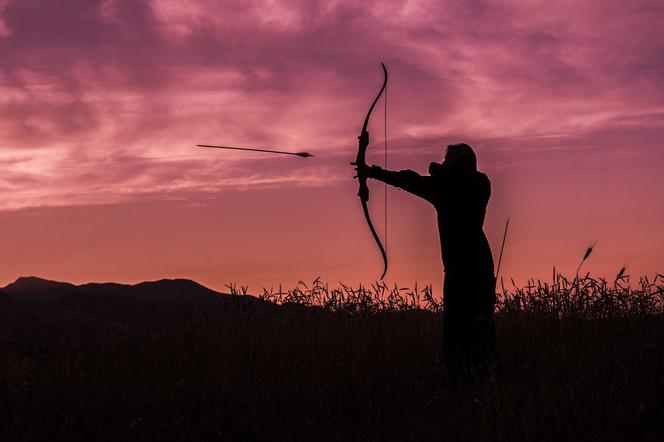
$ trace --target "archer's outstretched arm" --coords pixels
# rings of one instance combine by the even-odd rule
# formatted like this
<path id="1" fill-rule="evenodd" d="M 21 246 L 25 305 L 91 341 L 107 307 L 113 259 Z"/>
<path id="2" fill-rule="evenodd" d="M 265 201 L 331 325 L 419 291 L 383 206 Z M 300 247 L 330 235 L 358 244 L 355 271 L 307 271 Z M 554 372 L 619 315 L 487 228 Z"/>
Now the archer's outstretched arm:
<path id="1" fill-rule="evenodd" d="M 432 177 L 423 176 L 412 170 L 392 171 L 383 169 L 374 165 L 365 169 L 367 178 L 372 178 L 390 185 L 397 187 L 422 198 L 431 202 L 432 190 L 430 179 Z"/>

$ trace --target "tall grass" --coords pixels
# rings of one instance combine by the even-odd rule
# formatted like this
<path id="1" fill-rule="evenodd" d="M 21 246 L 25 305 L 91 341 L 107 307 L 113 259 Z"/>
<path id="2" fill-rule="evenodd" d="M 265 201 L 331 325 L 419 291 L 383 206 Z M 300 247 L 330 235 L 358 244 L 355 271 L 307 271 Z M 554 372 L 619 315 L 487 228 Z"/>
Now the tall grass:
<path id="1" fill-rule="evenodd" d="M 640 277 L 635 285 L 631 284 L 629 275 L 624 274 L 625 268 L 621 269 L 614 280 L 610 281 L 605 278 L 593 278 L 588 274 L 582 277 L 576 276 L 571 280 L 556 272 L 554 267 L 551 283 L 531 280 L 524 287 L 517 287 L 513 280 L 511 289 L 507 289 L 501 279 L 501 291 L 498 295 L 497 311 L 502 313 L 525 312 L 561 317 L 576 316 L 587 319 L 621 316 L 630 316 L 655 315 L 664 313 L 664 275 L 656 274 L 652 280 L 645 276 Z"/>
<path id="2" fill-rule="evenodd" d="M 602 278 L 593 278 L 588 274 L 581 277 L 577 275 L 571 280 L 557 272 L 554 266 L 551 282 L 530 279 L 525 286 L 518 286 L 512 278 L 510 287 L 506 288 L 502 277 L 500 283 L 500 290 L 497 294 L 496 314 L 523 312 L 561 317 L 579 315 L 587 319 L 621 315 L 636 315 L 661 314 L 664 310 L 664 275 L 656 274 L 652 280 L 645 276 L 640 277 L 635 285 L 631 285 L 631 277 L 625 274 L 625 268 L 621 269 L 612 281 Z M 420 309 L 441 314 L 443 307 L 440 297 L 434 297 L 431 286 L 408 288 L 400 288 L 396 285 L 390 286 L 383 282 L 377 282 L 369 286 L 351 287 L 341 283 L 339 287 L 331 288 L 319 278 L 308 284 L 301 281 L 292 289 L 265 289 L 259 297 L 268 302 L 280 305 L 297 305 L 322 308 L 333 312 L 364 313 Z M 247 295 L 247 288 L 229 285 L 230 294 L 236 295 Z"/>
<path id="3" fill-rule="evenodd" d="M 360 286 L 356 288 L 340 283 L 340 287 L 330 288 L 328 284 L 317 278 L 309 285 L 301 280 L 295 288 L 284 290 L 280 286 L 277 291 L 265 289 L 259 297 L 264 300 L 279 305 L 300 305 L 310 307 L 319 307 L 334 312 L 359 313 L 372 313 L 384 311 L 401 311 L 417 309 L 423 309 L 434 312 L 442 312 L 442 303 L 434 298 L 431 286 L 426 286 L 420 289 L 417 285 L 412 289 L 395 286 L 391 287 L 383 282 L 377 282 L 369 286 Z M 238 292 L 234 286 L 228 286 L 232 294 L 246 294 L 246 292 Z"/>
<path id="4" fill-rule="evenodd" d="M 53 333 L 49 341 L 30 348 L 0 347 L 0 440 L 6 441 L 293 440 L 394 440 L 560 441 L 565 440 L 662 440 L 664 435 L 664 344 L 663 275 L 633 283 L 623 270 L 611 281 L 584 275 L 568 279 L 554 271 L 551 282 L 530 281 L 525 287 L 500 285 L 496 314 L 501 368 L 492 382 L 455 384 L 447 375 L 439 355 L 442 330 L 441 302 L 428 287 L 402 288 L 376 284 L 365 287 L 331 287 L 319 279 L 290 289 L 267 290 L 260 296 L 265 302 L 242 302 L 247 288 L 229 286 L 236 300 L 215 307 L 188 305 L 141 322 L 83 325 L 74 333 Z"/>

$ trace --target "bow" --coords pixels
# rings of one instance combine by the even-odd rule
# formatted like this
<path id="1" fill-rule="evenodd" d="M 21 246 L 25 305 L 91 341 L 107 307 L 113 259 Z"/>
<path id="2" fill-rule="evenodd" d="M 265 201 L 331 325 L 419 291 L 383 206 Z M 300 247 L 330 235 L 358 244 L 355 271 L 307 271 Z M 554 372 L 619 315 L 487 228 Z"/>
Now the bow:
<path id="1" fill-rule="evenodd" d="M 387 271 L 388 263 L 386 251 L 373 225 L 368 209 L 367 203 L 369 199 L 369 190 L 367 184 L 367 178 L 364 169 L 366 166 L 365 158 L 367 149 L 369 142 L 369 135 L 367 128 L 371 113 L 384 91 L 386 87 L 388 79 L 388 74 L 385 65 L 381 63 L 384 75 L 384 80 L 381 88 L 378 94 L 373 101 L 366 115 L 360 136 L 358 138 L 359 142 L 358 151 L 355 163 L 358 168 L 358 172 L 357 176 L 359 183 L 359 189 L 358 193 L 366 220 L 373 237 L 381 253 L 384 266 L 380 279 L 383 279 Z"/>

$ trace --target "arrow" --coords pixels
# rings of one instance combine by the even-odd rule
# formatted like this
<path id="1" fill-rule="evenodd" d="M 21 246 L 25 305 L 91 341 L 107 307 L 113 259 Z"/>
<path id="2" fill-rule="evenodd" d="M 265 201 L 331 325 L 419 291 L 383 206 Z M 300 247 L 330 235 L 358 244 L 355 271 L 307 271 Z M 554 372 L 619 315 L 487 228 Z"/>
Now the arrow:
<path id="1" fill-rule="evenodd" d="M 250 148 L 245 148 L 225 146 L 209 145 L 200 145 L 200 144 L 196 147 L 202 147 L 213 148 L 234 150 L 249 151 L 269 153 L 283 154 L 288 155 L 293 155 L 301 157 L 312 157 L 315 156 L 307 152 L 290 152 L 275 150 L 264 149 Z"/>

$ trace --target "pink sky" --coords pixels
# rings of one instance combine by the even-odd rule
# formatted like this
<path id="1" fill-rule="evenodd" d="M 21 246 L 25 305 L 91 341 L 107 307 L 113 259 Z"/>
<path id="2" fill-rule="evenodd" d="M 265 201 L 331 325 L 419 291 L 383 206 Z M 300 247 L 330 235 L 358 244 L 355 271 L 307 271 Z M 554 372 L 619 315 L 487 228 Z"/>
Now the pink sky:
<path id="1" fill-rule="evenodd" d="M 611 277 L 626 263 L 632 276 L 664 271 L 664 26 L 664 4 L 660 1 L 413 1 L 89 0 L 0 0 L 0 285 L 26 274 L 76 282 L 103 281 L 131 282 L 166 277 L 187 277 L 221 290 L 226 283 L 248 284 L 254 292 L 264 286 L 289 285 L 320 276 L 329 283 L 370 281 L 380 274 L 381 260 L 362 216 L 351 165 L 362 120 L 382 80 L 379 61 L 386 62 L 390 75 L 387 121 L 390 168 L 426 171 L 429 161 L 441 159 L 444 144 L 466 141 L 476 149 L 480 168 L 491 177 L 494 189 L 484 228 L 497 256 L 505 218 L 512 222 L 501 273 L 523 282 L 528 276 L 549 277 L 553 265 L 571 274 L 589 243 L 598 243 L 587 269 Z M 434 212 L 427 204 L 397 190 L 389 191 L 388 282 L 406 286 L 433 284 L 438 291 L 442 275 Z M 193 148 L 198 143 L 308 150 L 317 156 L 309 159 Z M 368 162 L 383 164 L 383 103 L 373 113 Z M 383 185 L 370 182 L 372 214 L 381 234 L 383 222 Z"/>

